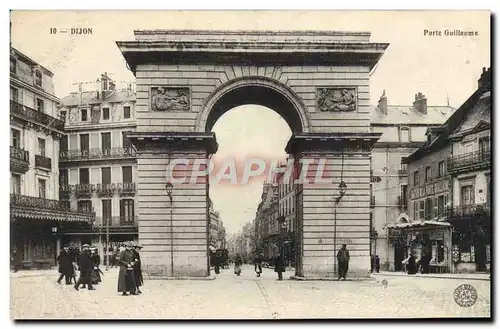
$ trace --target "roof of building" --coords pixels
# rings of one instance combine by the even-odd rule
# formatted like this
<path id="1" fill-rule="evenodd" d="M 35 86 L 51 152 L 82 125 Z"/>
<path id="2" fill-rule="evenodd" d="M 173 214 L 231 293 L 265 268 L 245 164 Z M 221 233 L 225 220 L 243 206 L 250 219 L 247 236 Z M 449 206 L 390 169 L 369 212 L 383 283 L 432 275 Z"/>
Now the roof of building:
<path id="1" fill-rule="evenodd" d="M 489 125 L 491 124 L 491 107 L 490 92 L 485 92 L 480 98 L 472 110 L 467 113 L 464 117 L 464 119 L 452 133 L 451 137 L 459 136 L 463 134 L 471 131 L 483 123 Z"/>
<path id="2" fill-rule="evenodd" d="M 406 123 L 428 125 L 434 125 L 443 123 L 456 109 L 450 106 L 427 106 L 427 114 L 425 115 L 421 113 L 412 106 L 396 105 L 387 105 L 387 114 L 382 113 L 377 107 L 372 107 L 371 124 L 381 125 L 388 124 L 404 124 Z"/>
<path id="3" fill-rule="evenodd" d="M 20 51 L 16 48 L 11 46 L 11 54 L 13 51 L 15 55 L 19 60 L 19 58 L 31 65 L 38 66 L 44 70 L 46 74 L 52 77 L 54 76 L 53 72 L 42 65 L 38 62 L 34 60 Z"/>
<path id="4" fill-rule="evenodd" d="M 491 83 L 488 77 L 484 83 L 451 115 L 441 127 L 442 131 L 430 144 L 426 144 L 416 150 L 402 161 L 402 163 L 409 163 L 419 159 L 430 153 L 441 149 L 447 145 L 453 133 L 460 130 L 464 125 L 470 129 L 474 128 L 480 123 L 485 121 L 483 120 L 490 112 L 491 103 L 488 96 L 491 89 Z M 474 116 L 474 120 L 466 120 L 469 113 Z M 489 123 L 491 119 L 490 113 L 486 121 Z M 482 74 L 490 74 L 490 69 Z M 471 121 L 471 123 L 466 123 L 466 121 Z M 475 114 L 471 113 L 478 112 Z"/>
<path id="5" fill-rule="evenodd" d="M 123 102 L 135 102 L 136 98 L 136 93 L 125 90 L 119 90 L 121 91 L 116 91 L 109 95 L 106 99 L 102 100 L 97 98 L 97 91 L 88 91 L 80 93 L 75 92 L 61 99 L 61 103 L 65 106 L 69 107 L 83 105 L 98 104 L 114 102 L 122 103 Z"/>

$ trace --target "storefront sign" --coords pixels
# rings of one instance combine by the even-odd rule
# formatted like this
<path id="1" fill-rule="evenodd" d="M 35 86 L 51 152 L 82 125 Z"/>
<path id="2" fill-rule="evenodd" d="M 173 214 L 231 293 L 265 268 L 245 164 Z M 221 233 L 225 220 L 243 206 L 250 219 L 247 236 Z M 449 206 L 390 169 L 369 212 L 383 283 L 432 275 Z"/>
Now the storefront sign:
<path id="1" fill-rule="evenodd" d="M 447 179 L 430 184 L 428 184 L 423 187 L 417 187 L 415 188 L 410 191 L 410 199 L 417 199 L 445 192 L 448 192 L 450 189 L 450 181 Z"/>

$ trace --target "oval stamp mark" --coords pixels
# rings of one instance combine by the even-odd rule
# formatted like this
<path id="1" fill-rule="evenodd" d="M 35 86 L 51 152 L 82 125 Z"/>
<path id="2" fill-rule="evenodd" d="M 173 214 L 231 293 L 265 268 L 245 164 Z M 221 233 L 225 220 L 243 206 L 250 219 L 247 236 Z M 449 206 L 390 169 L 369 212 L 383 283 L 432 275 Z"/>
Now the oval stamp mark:
<path id="1" fill-rule="evenodd" d="M 454 299 L 457 304 L 462 307 L 470 307 L 476 303 L 478 296 L 477 290 L 471 285 L 469 284 L 461 284 L 455 289 L 454 294 Z"/>

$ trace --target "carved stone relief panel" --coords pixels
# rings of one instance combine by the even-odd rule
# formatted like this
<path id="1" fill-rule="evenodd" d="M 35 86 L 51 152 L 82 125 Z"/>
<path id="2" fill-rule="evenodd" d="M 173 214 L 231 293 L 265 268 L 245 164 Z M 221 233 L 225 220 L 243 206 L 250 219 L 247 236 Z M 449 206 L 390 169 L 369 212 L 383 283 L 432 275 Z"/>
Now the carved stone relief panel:
<path id="1" fill-rule="evenodd" d="M 154 111 L 188 111 L 190 108 L 190 92 L 189 87 L 177 87 L 161 86 L 151 87 L 151 109 Z"/>
<path id="2" fill-rule="evenodd" d="M 321 111 L 328 112 L 328 111 L 335 112 L 347 112 L 356 111 L 357 107 L 357 95 L 356 88 L 350 87 L 334 87 L 330 88 L 317 88 L 317 106 Z"/>

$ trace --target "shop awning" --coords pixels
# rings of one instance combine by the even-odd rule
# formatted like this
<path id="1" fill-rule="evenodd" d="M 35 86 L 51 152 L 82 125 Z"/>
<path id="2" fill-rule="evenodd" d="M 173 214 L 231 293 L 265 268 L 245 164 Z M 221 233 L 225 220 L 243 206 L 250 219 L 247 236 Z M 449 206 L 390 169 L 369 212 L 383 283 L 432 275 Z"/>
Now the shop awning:
<path id="1" fill-rule="evenodd" d="M 392 228 L 397 229 L 410 228 L 414 228 L 433 227 L 431 226 L 440 227 L 449 227 L 452 225 L 451 224 L 447 222 L 437 221 L 413 221 L 415 222 L 405 223 L 395 223 L 387 225 L 386 227 L 390 229 Z"/>

